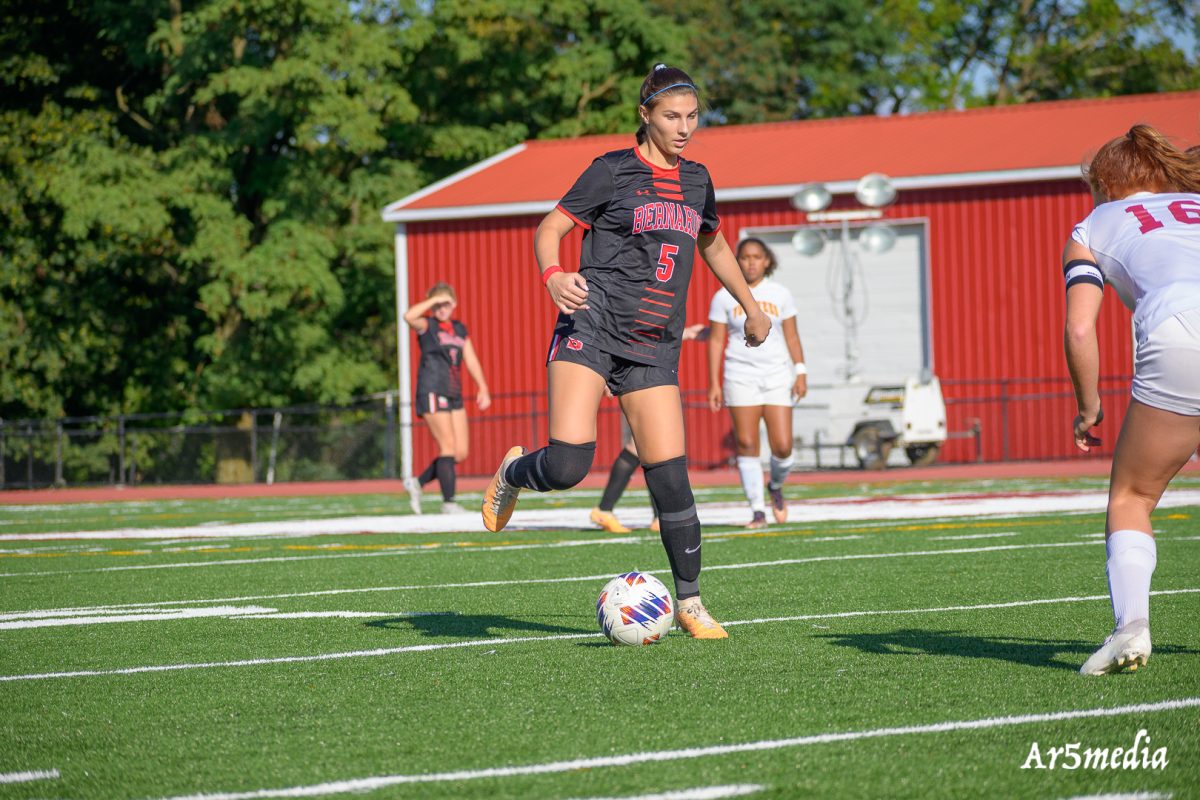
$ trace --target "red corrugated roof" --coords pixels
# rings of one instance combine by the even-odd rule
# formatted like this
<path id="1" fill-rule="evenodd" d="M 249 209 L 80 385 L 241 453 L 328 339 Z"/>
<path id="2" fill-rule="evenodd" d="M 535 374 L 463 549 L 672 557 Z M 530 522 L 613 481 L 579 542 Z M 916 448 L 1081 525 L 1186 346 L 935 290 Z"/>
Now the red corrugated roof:
<path id="1" fill-rule="evenodd" d="M 855 180 L 868 172 L 883 172 L 895 178 L 1001 172 L 1077 166 L 1090 151 L 1136 122 L 1150 123 L 1184 146 L 1200 141 L 1200 90 L 1174 93 L 1040 103 L 883 117 L 853 117 L 823 120 L 714 127 L 700 130 L 684 156 L 707 165 L 719 190 Z M 632 133 L 529 142 L 486 165 L 477 166 L 388 206 L 385 218 L 397 212 L 545 202 L 558 199 L 593 158 L 605 152 L 633 144 Z"/>

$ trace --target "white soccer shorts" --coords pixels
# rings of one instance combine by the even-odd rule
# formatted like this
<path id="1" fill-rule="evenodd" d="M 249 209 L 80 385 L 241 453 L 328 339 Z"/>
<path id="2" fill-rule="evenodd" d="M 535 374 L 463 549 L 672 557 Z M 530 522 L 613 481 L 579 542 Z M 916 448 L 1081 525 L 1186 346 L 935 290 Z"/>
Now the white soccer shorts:
<path id="1" fill-rule="evenodd" d="M 1144 344 L 1137 349 L 1132 392 L 1134 399 L 1153 407 L 1188 416 L 1200 416 L 1200 307 L 1177 314 L 1163 322 L 1148 335 Z"/>
<path id="2" fill-rule="evenodd" d="M 730 407 L 753 406 L 793 406 L 794 402 L 791 392 L 795 377 L 786 371 L 777 371 L 773 374 L 744 379 L 726 380 L 723 387 L 725 406 Z"/>

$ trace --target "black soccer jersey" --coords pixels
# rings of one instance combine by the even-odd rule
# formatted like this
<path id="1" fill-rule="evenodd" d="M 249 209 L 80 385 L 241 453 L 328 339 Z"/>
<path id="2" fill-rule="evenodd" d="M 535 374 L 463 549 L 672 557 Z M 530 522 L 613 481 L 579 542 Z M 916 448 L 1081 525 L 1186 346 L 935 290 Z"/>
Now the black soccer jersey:
<path id="1" fill-rule="evenodd" d="M 715 233 L 720 226 L 711 179 L 704 165 L 680 158 L 676 167 L 670 170 L 648 163 L 636 148 L 610 152 L 594 160 L 559 203 L 558 208 L 585 229 L 579 268 L 588 285 L 587 309 L 559 317 L 558 331 L 589 346 L 641 363 L 677 368 L 684 324 L 686 299 L 699 235 Z"/>
<path id="2" fill-rule="evenodd" d="M 462 352 L 468 335 L 466 327 L 456 319 L 441 324 L 434 318 L 428 317 L 426 331 L 418 336 L 421 357 L 419 362 L 417 382 L 417 394 L 432 394 L 454 398 L 460 397 L 462 390 L 461 370 Z"/>

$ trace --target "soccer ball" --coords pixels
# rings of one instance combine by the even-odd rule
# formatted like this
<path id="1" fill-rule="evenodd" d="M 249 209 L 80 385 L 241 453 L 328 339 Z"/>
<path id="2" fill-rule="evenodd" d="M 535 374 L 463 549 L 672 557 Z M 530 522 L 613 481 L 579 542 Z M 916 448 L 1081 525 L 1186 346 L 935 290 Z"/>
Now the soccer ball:
<path id="1" fill-rule="evenodd" d="M 654 576 L 636 571 L 615 576 L 605 585 L 596 603 L 597 621 L 602 631 L 613 644 L 635 646 L 655 643 L 668 633 L 673 622 L 674 612 L 671 595 L 664 584 Z"/>

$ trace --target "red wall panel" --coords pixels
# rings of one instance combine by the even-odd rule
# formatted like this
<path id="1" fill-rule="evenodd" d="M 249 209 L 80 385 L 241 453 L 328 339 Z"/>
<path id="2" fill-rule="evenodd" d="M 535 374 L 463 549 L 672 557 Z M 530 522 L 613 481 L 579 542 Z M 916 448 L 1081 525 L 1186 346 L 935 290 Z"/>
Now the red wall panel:
<path id="1" fill-rule="evenodd" d="M 1070 227 L 1089 212 L 1092 199 L 1080 181 L 1053 182 L 907 191 L 884 214 L 893 219 L 927 218 L 934 364 L 946 393 L 950 431 L 963 431 L 980 421 L 984 460 L 1068 457 L 1075 454 L 1069 434 L 1074 407 L 1062 352 L 1063 289 L 1059 257 Z M 481 414 L 469 400 L 473 450 L 462 473 L 488 475 L 505 449 L 513 444 L 540 447 L 547 437 L 544 358 L 555 313 L 538 279 L 531 242 L 539 218 L 529 216 L 409 224 L 410 301 L 421 298 L 437 279 L 451 283 L 459 293 L 458 316 L 467 324 L 492 389 L 494 406 Z M 685 396 L 689 458 L 696 468 L 726 463 L 732 454 L 727 413 L 713 414 L 704 407 L 705 346 L 684 344 L 679 375 Z M 1110 291 L 1101 318 L 1102 369 L 1109 419 L 1105 448 L 1111 448 L 1127 399 L 1131 359 L 1129 315 Z M 732 244 L 740 228 L 804 224 L 804 216 L 783 200 L 722 204 L 723 231 Z M 607 465 L 619 449 L 619 418 L 614 401 L 604 401 L 599 424 L 597 466 Z M 700 261 L 688 295 L 688 323 L 703 322 L 717 282 Z M 949 442 L 942 460 L 964 461 L 976 458 L 974 441 Z M 414 463 L 419 470 L 434 453 L 429 435 L 418 425 Z M 563 243 L 563 267 L 577 265 L 581 233 L 577 230 Z M 840 197 L 833 208 L 854 207 L 853 199 Z"/>

